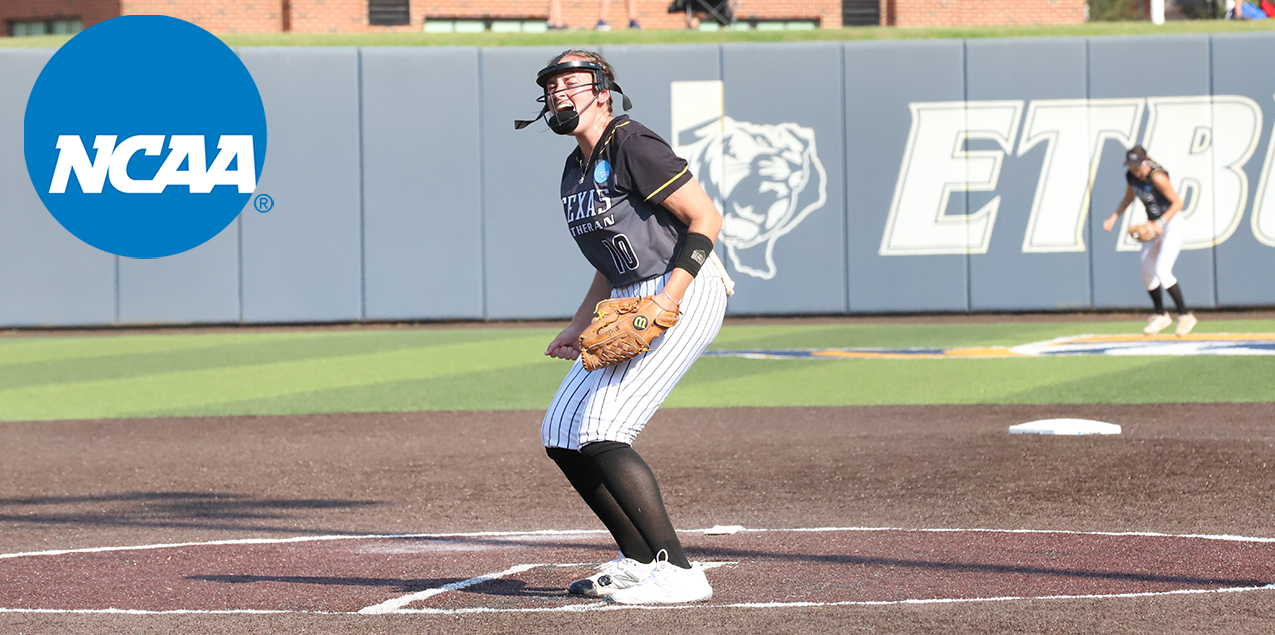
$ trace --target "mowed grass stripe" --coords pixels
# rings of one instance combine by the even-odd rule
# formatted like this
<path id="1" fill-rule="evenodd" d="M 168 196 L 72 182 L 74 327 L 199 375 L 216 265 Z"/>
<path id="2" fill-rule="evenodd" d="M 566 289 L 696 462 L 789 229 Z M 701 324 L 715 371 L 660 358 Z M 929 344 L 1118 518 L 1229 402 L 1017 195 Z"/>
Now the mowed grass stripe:
<path id="1" fill-rule="evenodd" d="M 568 368 L 568 362 L 545 358 L 541 353 L 557 331 L 552 328 L 351 329 L 264 333 L 111 335 L 98 338 L 30 337 L 0 340 L 0 420 L 82 419 L 86 418 L 434 410 L 543 409 Z M 853 360 L 704 358 L 696 364 L 667 402 L 667 407 L 692 407 L 962 403 L 1126 403 L 1176 401 L 1275 401 L 1275 357 L 1094 357 L 1023 359 Z M 726 326 L 712 348 L 936 347 L 1011 345 L 1085 333 L 1137 333 L 1142 322 L 1008 322 L 985 324 L 743 324 Z M 1275 320 L 1205 320 L 1198 332 L 1275 332 Z"/>
<path id="2" fill-rule="evenodd" d="M 193 336 L 183 335 L 132 336 L 111 342 L 109 346 L 100 346 L 96 338 L 77 338 L 77 342 L 57 341 L 46 356 L 29 346 L 7 364 L 0 363 L 0 390 L 29 386 L 125 378 L 182 371 L 232 367 L 427 347 L 489 341 L 527 335 L 527 330 L 510 329 L 488 334 L 478 330 L 446 331 L 405 331 L 317 332 L 277 334 L 273 337 L 243 338 L 230 334 Z M 77 345 L 84 348 L 80 357 L 71 357 Z M 0 358 L 5 358 L 8 349 L 0 345 Z"/>
<path id="3" fill-rule="evenodd" d="M 1059 377 L 1033 388 L 1005 396 L 996 403 L 1161 403 L 1184 402 L 1275 402 L 1275 383 L 1269 379 L 1275 375 L 1275 358 L 1268 356 L 1194 356 L 1190 357 L 1142 357 L 1143 363 L 1126 367 L 1115 365 L 1106 366 L 1108 373 L 1070 379 Z M 1114 358 L 1094 357 L 1077 357 L 1070 360 L 1097 361 Z"/>
<path id="4" fill-rule="evenodd" d="M 666 403 L 667 407 L 798 406 L 1013 403 L 1126 403 L 1275 401 L 1275 384 L 1266 380 L 1275 369 L 1275 361 L 1268 357 L 1148 357 L 1088 356 L 1014 359 L 838 360 L 752 360 L 732 358 L 702 358 Z"/>
<path id="5" fill-rule="evenodd" d="M 218 334 L 145 336 L 105 334 L 98 337 L 78 337 L 38 336 L 0 340 L 0 367 L 27 364 L 153 353 L 164 353 L 243 344 L 252 344 L 313 338 L 318 334 L 311 332 L 292 332 L 288 333 L 228 333 Z"/>
<path id="6" fill-rule="evenodd" d="M 965 403 L 1000 403 L 1010 396 L 1061 382 L 1074 383 L 1115 371 L 1124 371 L 1146 363 L 1145 358 L 1124 357 L 1097 363 L 1089 358 L 952 360 L 798 360 L 787 368 L 790 360 L 754 360 L 727 358 L 703 359 L 699 365 L 747 366 L 737 362 L 769 361 L 775 367 L 763 373 L 717 380 L 688 382 L 669 401 L 670 406 L 702 405 L 707 407 L 780 405 L 787 406 L 818 405 L 863 405 Z"/>
<path id="7" fill-rule="evenodd" d="M 0 390 L 0 416 L 7 420 L 122 417 L 136 416 L 153 411 L 182 409 L 197 412 L 230 402 L 475 372 L 538 362 L 533 350 L 542 336 L 492 340 L 354 355 L 340 355 L 301 360 L 171 372 L 159 372 L 133 377 L 19 387 Z M 299 412 L 316 411 L 304 404 L 296 404 Z"/>
<path id="8" fill-rule="evenodd" d="M 144 413 L 139 416 L 277 415 L 310 412 L 397 412 L 447 410 L 541 410 L 547 406 L 569 366 L 564 360 L 545 360 L 530 364 L 421 378 L 241 400 L 181 409 L 162 409 Z"/>

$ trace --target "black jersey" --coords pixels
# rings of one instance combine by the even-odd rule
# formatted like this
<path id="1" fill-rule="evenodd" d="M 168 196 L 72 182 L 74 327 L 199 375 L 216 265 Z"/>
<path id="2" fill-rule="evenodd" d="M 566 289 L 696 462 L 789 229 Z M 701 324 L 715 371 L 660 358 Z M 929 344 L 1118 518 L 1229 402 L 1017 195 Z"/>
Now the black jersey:
<path id="1" fill-rule="evenodd" d="M 1159 219 L 1168 211 L 1170 204 L 1168 199 L 1154 184 L 1152 180 L 1155 174 L 1162 173 L 1167 177 L 1168 173 L 1163 167 L 1153 161 L 1147 160 L 1152 169 L 1145 179 L 1139 179 L 1130 171 L 1126 171 L 1126 179 L 1128 184 L 1145 206 L 1148 219 L 1153 221 Z"/>
<path id="2" fill-rule="evenodd" d="M 677 245 L 687 232 L 687 225 L 659 205 L 671 194 L 692 178 L 686 161 L 675 155 L 668 144 L 652 131 L 624 115 L 610 121 L 587 162 L 578 146 L 567 158 L 561 185 L 561 196 L 569 231 L 590 263 L 607 278 L 612 287 L 621 287 L 671 271 Z"/>

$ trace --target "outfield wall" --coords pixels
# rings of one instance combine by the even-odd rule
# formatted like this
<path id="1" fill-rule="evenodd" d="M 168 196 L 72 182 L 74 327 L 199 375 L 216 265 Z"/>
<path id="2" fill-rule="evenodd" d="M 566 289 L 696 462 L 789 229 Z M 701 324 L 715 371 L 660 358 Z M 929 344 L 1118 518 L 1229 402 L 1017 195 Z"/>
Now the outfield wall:
<path id="1" fill-rule="evenodd" d="M 1150 304 L 1140 284 L 1137 245 L 1100 227 L 1123 194 L 1122 147 L 1145 144 L 1187 199 L 1188 243 L 1176 269 L 1189 303 L 1197 307 L 1275 306 L 1275 288 L 1264 276 L 1275 269 L 1275 183 L 1266 188 L 1275 157 L 1270 138 L 1275 75 L 1255 72 L 1250 62 L 1275 47 L 1275 33 L 1222 35 L 603 47 L 635 105 L 631 115 L 668 139 L 726 211 L 718 250 L 739 287 L 729 309 L 734 314 L 769 314 L 1145 308 Z M 269 126 L 268 148 L 257 192 L 273 196 L 275 208 L 260 214 L 250 206 L 220 236 L 189 252 L 156 260 L 120 259 L 87 246 L 62 229 L 43 208 L 26 174 L 21 125 L 28 93 L 51 51 L 0 49 L 0 326 L 377 320 L 555 318 L 572 314 L 592 274 L 564 227 L 556 186 L 570 143 L 539 126 L 515 133 L 511 120 L 536 113 L 534 75 L 556 48 L 249 48 L 238 51 L 261 90 Z"/>

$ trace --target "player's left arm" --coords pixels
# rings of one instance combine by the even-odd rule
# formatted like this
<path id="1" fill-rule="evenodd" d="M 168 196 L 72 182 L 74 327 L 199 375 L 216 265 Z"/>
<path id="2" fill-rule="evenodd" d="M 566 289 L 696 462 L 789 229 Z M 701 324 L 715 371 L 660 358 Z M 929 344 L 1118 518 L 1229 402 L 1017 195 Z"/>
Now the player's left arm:
<path id="1" fill-rule="evenodd" d="M 1162 172 L 1157 172 L 1152 177 L 1152 184 L 1170 201 L 1170 207 L 1166 212 L 1159 220 L 1163 223 L 1167 223 L 1183 208 L 1184 204 L 1181 198 L 1173 187 L 1166 173 Z"/>
<path id="2" fill-rule="evenodd" d="M 676 217 L 688 226 L 688 233 L 699 233 L 713 240 L 718 236 L 722 225 L 722 217 L 714 204 L 697 181 L 693 177 L 662 201 L 662 205 Z M 661 294 L 656 296 L 656 303 L 666 310 L 673 310 L 677 307 L 665 305 L 670 302 L 679 303 L 694 277 L 688 272 L 680 267 L 674 269 Z"/>

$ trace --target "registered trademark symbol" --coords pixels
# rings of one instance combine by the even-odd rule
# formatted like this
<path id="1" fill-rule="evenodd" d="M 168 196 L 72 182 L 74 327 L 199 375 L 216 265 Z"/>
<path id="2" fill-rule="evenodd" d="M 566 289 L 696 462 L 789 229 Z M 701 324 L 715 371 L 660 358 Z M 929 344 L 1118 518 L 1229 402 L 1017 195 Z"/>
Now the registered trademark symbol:
<path id="1" fill-rule="evenodd" d="M 263 193 L 256 196 L 254 202 L 255 209 L 259 212 L 264 213 L 268 212 L 274 207 L 274 200 L 268 195 Z"/>

